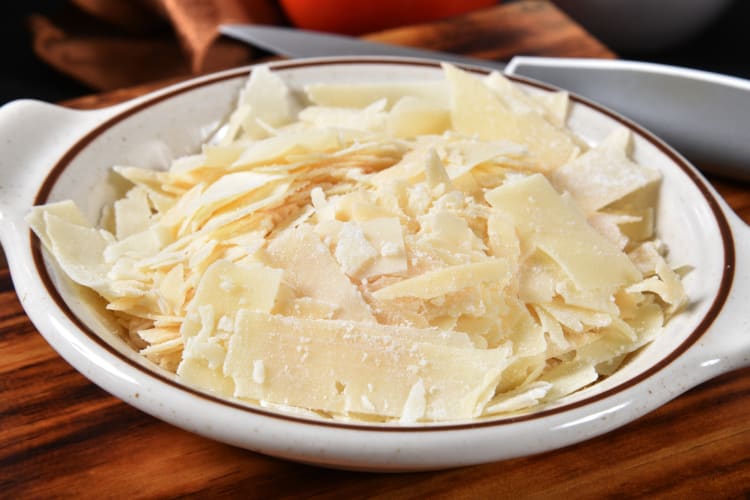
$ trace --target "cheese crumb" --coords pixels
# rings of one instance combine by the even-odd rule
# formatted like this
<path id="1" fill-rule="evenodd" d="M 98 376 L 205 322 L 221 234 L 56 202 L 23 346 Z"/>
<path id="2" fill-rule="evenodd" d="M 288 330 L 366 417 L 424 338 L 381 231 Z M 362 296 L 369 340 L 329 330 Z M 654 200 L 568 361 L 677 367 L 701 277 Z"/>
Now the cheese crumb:
<path id="1" fill-rule="evenodd" d="M 335 257 L 347 275 L 352 276 L 358 275 L 366 265 L 380 254 L 367 240 L 362 229 L 359 225 L 350 222 L 343 225 L 335 251 Z"/>
<path id="2" fill-rule="evenodd" d="M 362 405 L 365 410 L 369 412 L 376 412 L 376 409 L 374 405 L 369 399 L 366 395 L 361 395 L 361 399 Z"/>
<path id="3" fill-rule="evenodd" d="M 420 378 L 411 388 L 404 406 L 400 420 L 401 423 L 415 423 L 424 416 L 426 405 L 426 393 L 423 380 Z"/>
<path id="4" fill-rule="evenodd" d="M 263 360 L 254 360 L 253 363 L 252 377 L 253 381 L 257 384 L 261 384 L 262 385 L 265 381 L 265 365 Z"/>

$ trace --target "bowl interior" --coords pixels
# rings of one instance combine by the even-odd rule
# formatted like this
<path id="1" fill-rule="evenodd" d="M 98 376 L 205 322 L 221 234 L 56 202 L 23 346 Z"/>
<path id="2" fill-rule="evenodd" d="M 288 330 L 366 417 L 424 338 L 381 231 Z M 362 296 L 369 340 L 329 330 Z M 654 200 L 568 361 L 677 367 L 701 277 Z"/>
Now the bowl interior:
<path id="1" fill-rule="evenodd" d="M 113 165 L 134 165 L 159 169 L 166 168 L 172 158 L 199 151 L 199 145 L 213 134 L 234 106 L 239 91 L 247 76 L 246 69 L 203 79 L 152 98 L 114 117 L 77 143 L 53 171 L 42 191 L 45 195 L 37 203 L 73 199 L 93 223 L 97 221 L 103 205 L 118 196 L 118 188 L 111 180 L 110 170 Z M 582 404 L 629 386 L 659 369 L 695 342 L 702 333 L 704 318 L 709 314 L 722 286 L 726 254 L 721 212 L 703 183 L 678 156 L 642 129 L 634 128 L 633 158 L 640 163 L 657 169 L 663 174 L 657 218 L 658 236 L 668 245 L 670 262 L 675 265 L 687 265 L 693 268 L 683 281 L 690 300 L 689 307 L 670 321 L 665 332 L 613 375 L 586 389 L 557 402 L 552 409 Z M 275 69 L 294 90 L 313 82 L 416 81 L 443 79 L 440 67 L 427 63 L 413 64 L 370 61 L 329 62 L 284 62 Z M 104 342 L 116 356 L 146 368 L 156 376 L 175 378 L 137 354 L 119 337 L 113 324 L 102 311 L 79 299 L 76 286 L 58 276 L 47 259 L 46 268 L 39 271 L 51 274 L 52 294 L 58 294 L 84 327 L 81 334 L 84 341 Z M 572 102 L 568 125 L 591 145 L 600 141 L 614 129 L 629 123 L 614 115 L 577 100 Z M 531 93 L 549 91 L 532 84 L 524 84 Z"/>

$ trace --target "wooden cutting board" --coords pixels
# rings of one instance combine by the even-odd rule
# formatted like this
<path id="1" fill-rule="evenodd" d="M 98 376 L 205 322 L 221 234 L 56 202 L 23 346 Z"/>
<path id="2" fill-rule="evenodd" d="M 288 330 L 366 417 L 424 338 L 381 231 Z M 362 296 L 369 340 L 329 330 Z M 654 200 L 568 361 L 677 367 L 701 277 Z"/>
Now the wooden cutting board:
<path id="1" fill-rule="evenodd" d="M 446 498 L 665 497 L 735 497 L 750 493 L 750 369 L 739 370 L 702 385 L 652 413 L 616 431 L 584 443 L 540 455 L 479 466 L 429 473 L 379 475 L 326 470 L 279 460 L 204 439 L 150 417 L 102 391 L 70 367 L 42 339 L 21 309 L 6 269 L 0 273 L 0 497 L 110 497 L 114 498 L 191 496 L 220 497 L 295 497 L 299 496 L 412 498 L 425 496 Z M 509 4 L 450 21 L 389 31 L 368 37 L 377 40 L 459 52 L 501 60 L 519 54 L 589 57 L 614 57 L 613 53 L 545 1 L 532 1 Z M 68 106 L 85 109 L 109 105 L 144 93 L 168 82 L 157 83 L 69 101 Z M 714 184 L 746 221 L 750 221 L 750 185 L 714 180 Z"/>

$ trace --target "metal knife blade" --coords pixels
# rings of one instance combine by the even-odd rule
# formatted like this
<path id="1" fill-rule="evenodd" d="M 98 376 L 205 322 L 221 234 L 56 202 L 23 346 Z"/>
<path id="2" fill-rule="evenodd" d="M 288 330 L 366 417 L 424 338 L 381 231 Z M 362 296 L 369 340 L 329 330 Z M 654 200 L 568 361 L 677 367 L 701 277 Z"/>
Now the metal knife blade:
<path id="1" fill-rule="evenodd" d="M 242 41 L 275 54 L 292 58 L 300 58 L 330 56 L 371 56 L 375 55 L 408 57 L 449 62 L 460 64 L 488 67 L 502 71 L 507 67 L 505 63 L 484 60 L 448 53 L 366 41 L 352 37 L 314 32 L 282 27 L 254 25 L 224 25 L 219 28 L 222 34 Z"/>
<path id="2" fill-rule="evenodd" d="M 747 131 L 750 124 L 750 81 L 714 73 L 658 64 L 618 60 L 562 58 L 516 57 L 506 64 L 440 52 L 365 41 L 356 38 L 278 27 L 251 25 L 226 25 L 221 27 L 221 33 L 277 54 L 289 57 L 315 57 L 348 55 L 413 57 L 504 70 L 506 74 L 520 75 L 554 85 L 593 100 L 622 114 L 654 132 L 688 158 L 712 173 L 750 181 L 750 135 Z"/>

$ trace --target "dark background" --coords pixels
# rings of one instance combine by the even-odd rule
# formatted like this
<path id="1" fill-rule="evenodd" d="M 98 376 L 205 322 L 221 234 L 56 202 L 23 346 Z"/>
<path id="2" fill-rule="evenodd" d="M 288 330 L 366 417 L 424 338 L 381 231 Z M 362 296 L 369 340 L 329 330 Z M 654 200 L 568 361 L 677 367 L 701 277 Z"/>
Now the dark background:
<path id="1" fill-rule="evenodd" d="M 0 78 L 0 104 L 19 98 L 34 98 L 52 102 L 89 94 L 93 91 L 54 70 L 37 59 L 32 50 L 30 37 L 26 24 L 28 13 L 52 14 L 64 4 L 65 0 L 25 0 L 4 2 L 0 19 L 0 38 L 4 51 L 2 55 L 4 68 Z M 750 56 L 747 51 L 750 46 L 750 0 L 736 0 L 714 25 L 691 41 L 668 51 L 650 54 L 619 54 L 625 58 L 660 62 L 713 71 L 750 78 Z"/>

